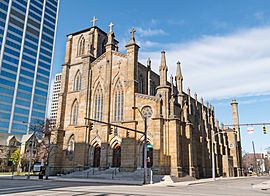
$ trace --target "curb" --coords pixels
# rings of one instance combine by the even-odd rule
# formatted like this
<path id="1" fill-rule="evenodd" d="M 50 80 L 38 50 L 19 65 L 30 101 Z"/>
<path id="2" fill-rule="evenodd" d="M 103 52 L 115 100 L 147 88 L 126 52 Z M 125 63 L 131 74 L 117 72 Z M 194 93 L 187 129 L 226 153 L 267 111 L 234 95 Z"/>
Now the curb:
<path id="1" fill-rule="evenodd" d="M 107 184 L 124 185 L 143 185 L 143 183 L 141 182 L 132 181 L 128 181 L 110 180 L 90 179 L 82 179 L 78 178 L 80 179 L 72 178 L 65 178 L 67 179 L 62 178 L 52 179 L 53 178 L 49 179 L 53 181 L 69 182 L 73 182 L 90 183 L 100 183 Z"/>

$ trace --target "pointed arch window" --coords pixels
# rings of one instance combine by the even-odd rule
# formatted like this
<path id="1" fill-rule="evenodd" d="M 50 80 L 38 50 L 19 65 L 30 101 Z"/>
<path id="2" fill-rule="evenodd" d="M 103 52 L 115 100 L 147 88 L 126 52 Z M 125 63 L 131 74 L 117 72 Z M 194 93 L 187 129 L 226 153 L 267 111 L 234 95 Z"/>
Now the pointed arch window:
<path id="1" fill-rule="evenodd" d="M 124 110 L 124 93 L 123 88 L 120 82 L 118 82 L 115 89 L 114 96 L 114 121 L 119 121 L 123 120 Z"/>
<path id="2" fill-rule="evenodd" d="M 143 76 L 141 75 L 139 76 L 138 85 L 138 93 L 143 93 L 144 89 L 144 87 Z"/>
<path id="3" fill-rule="evenodd" d="M 79 39 L 78 46 L 78 50 L 77 55 L 80 56 L 84 54 L 85 52 L 85 40 L 83 36 Z"/>
<path id="4" fill-rule="evenodd" d="M 72 107 L 71 118 L 71 124 L 73 125 L 77 125 L 78 123 L 78 119 L 79 105 L 77 100 L 73 103 Z"/>
<path id="5" fill-rule="evenodd" d="M 96 90 L 94 98 L 95 102 L 94 109 L 95 107 L 94 112 L 94 119 L 102 121 L 103 111 L 103 104 L 104 98 L 102 89 L 100 85 L 99 85 Z"/>
<path id="6" fill-rule="evenodd" d="M 74 91 L 77 91 L 81 90 L 81 75 L 79 71 L 78 71 L 76 75 L 75 74 L 74 83 L 74 88 L 73 86 Z"/>
<path id="7" fill-rule="evenodd" d="M 74 135 L 72 135 L 69 140 L 68 143 L 68 148 L 67 149 L 69 153 L 73 153 L 75 149 L 75 139 Z"/>
<path id="8" fill-rule="evenodd" d="M 67 146 L 67 152 L 66 150 L 67 157 L 70 161 L 71 160 L 74 158 L 75 144 L 75 136 L 73 135 L 72 134 L 68 141 Z"/>

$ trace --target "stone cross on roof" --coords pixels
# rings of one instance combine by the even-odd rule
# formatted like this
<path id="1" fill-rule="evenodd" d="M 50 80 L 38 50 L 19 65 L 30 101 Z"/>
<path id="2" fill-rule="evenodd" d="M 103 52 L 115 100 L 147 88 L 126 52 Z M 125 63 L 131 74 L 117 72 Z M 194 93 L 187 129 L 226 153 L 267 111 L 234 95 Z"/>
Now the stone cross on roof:
<path id="1" fill-rule="evenodd" d="M 96 26 L 96 22 L 98 19 L 94 16 L 92 20 L 91 19 L 92 25 L 92 26 Z"/>
<path id="2" fill-rule="evenodd" d="M 136 31 L 136 30 L 133 26 L 130 30 L 131 35 L 131 39 L 134 40 L 135 40 L 135 38 L 134 34 Z"/>
<path id="3" fill-rule="evenodd" d="M 115 25 L 111 22 L 109 25 L 110 31 L 111 32 L 113 32 L 113 25 Z"/>

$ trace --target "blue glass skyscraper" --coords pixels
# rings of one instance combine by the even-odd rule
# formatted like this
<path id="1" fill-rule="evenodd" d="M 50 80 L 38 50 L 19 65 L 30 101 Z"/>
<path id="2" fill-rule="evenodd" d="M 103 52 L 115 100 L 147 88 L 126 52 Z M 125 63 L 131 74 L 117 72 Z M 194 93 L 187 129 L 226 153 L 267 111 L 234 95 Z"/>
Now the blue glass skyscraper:
<path id="1" fill-rule="evenodd" d="M 29 127 L 37 120 L 45 118 L 49 83 L 50 81 L 53 57 L 57 22 L 59 6 L 59 0 L 1 0 L 0 3 L 0 132 L 19 134 L 24 134 L 29 132 Z"/>

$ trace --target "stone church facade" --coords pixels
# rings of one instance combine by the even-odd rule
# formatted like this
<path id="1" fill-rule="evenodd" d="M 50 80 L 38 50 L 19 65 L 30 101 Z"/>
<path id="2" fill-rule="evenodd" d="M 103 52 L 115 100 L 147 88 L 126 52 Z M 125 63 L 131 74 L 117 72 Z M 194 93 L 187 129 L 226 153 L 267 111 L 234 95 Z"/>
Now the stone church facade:
<path id="1" fill-rule="evenodd" d="M 126 53 L 118 52 L 118 41 L 115 39 L 113 29 L 111 24 L 110 31 L 106 33 L 96 26 L 71 34 L 67 36 L 65 61 L 62 67 L 62 82 L 57 119 L 57 127 L 51 141 L 57 146 L 49 161 L 52 173 L 66 172 L 71 171 L 78 167 L 88 168 L 93 167 L 104 169 L 115 167 L 123 171 L 133 171 L 143 167 L 143 145 L 144 138 L 142 134 L 98 123 L 89 126 L 88 118 L 119 125 L 144 132 L 144 121 L 138 110 L 147 112 L 149 116 L 147 120 L 147 166 L 152 168 L 154 174 L 168 174 L 179 177 L 189 175 L 198 178 L 211 177 L 211 148 L 212 134 L 215 134 L 214 148 L 217 176 L 228 176 L 237 175 L 240 168 L 237 151 L 237 133 L 232 132 L 224 133 L 224 128 L 220 127 L 214 116 L 214 108 L 202 99 L 198 100 L 196 94 L 192 97 L 189 89 L 184 93 L 183 88 L 183 79 L 180 62 L 176 63 L 177 68 L 176 77 L 171 77 L 169 83 L 167 79 L 168 68 L 164 51 L 161 52 L 161 63 L 159 69 L 159 75 L 151 70 L 151 60 L 149 59 L 145 65 L 138 61 L 139 47 L 136 43 L 134 35 L 135 29 L 131 30 L 131 38 L 126 47 Z"/>

